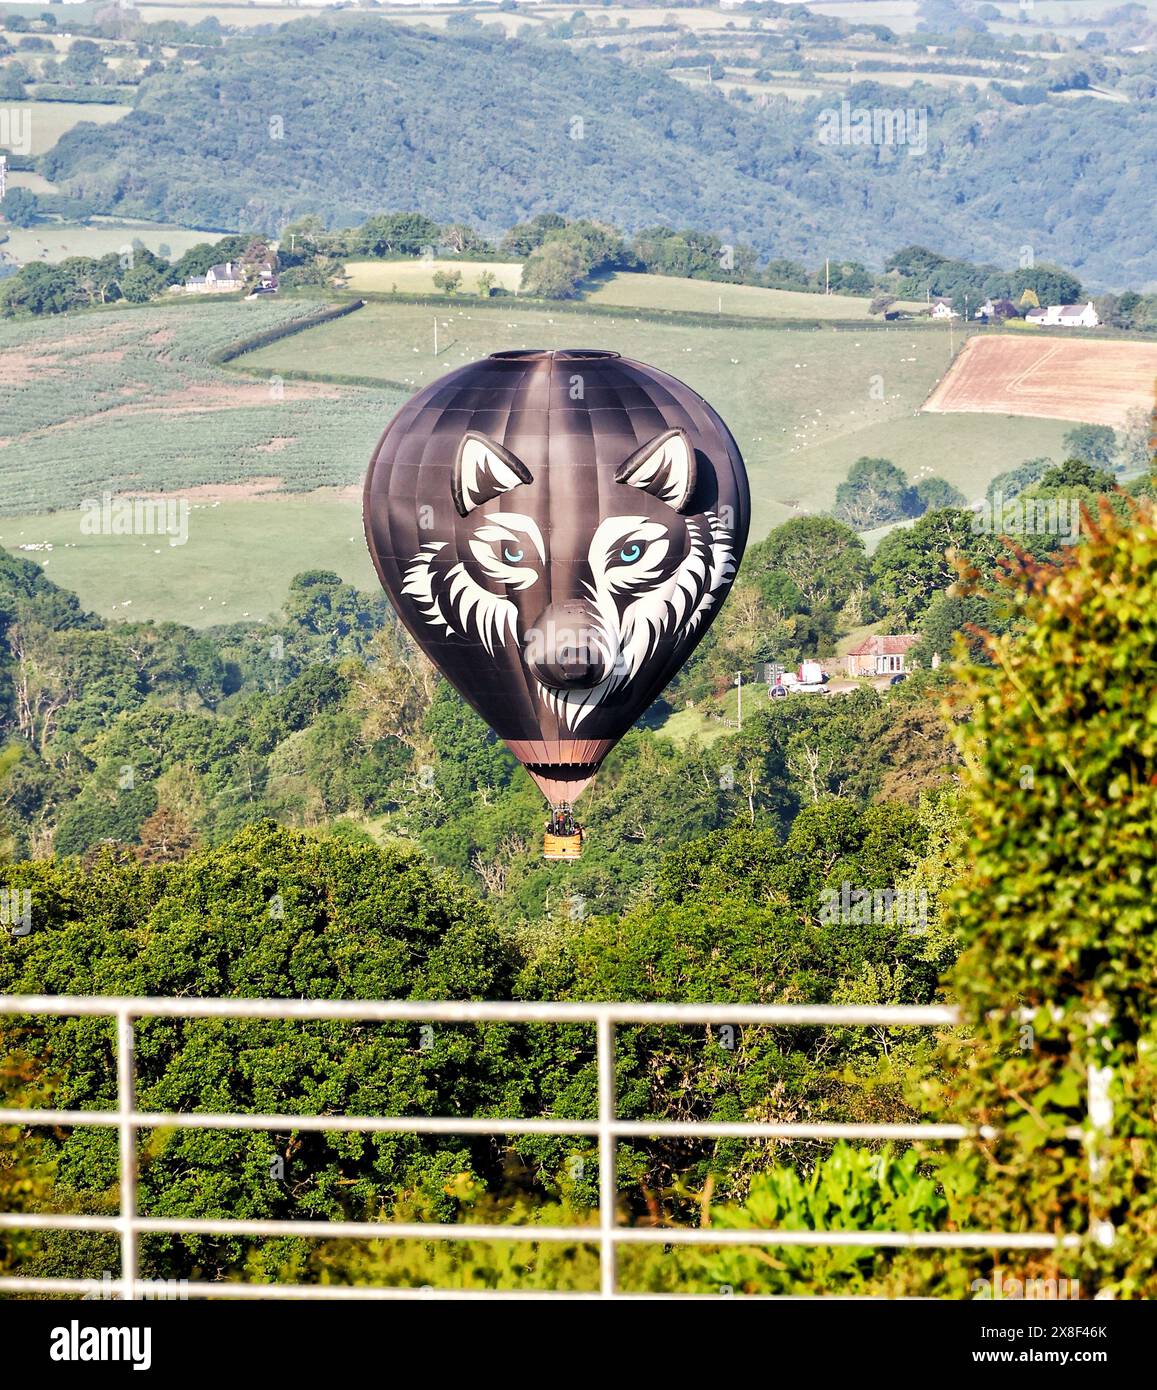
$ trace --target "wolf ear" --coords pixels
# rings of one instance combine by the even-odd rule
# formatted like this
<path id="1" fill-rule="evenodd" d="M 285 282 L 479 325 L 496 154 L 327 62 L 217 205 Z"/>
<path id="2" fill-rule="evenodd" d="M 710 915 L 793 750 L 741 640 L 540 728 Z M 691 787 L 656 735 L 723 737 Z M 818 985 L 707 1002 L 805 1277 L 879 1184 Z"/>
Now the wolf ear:
<path id="1" fill-rule="evenodd" d="M 532 474 L 519 459 L 498 443 L 475 431 L 467 431 L 462 438 L 454 462 L 452 478 L 452 495 L 458 514 L 464 517 L 479 506 L 509 491 L 515 487 L 532 481 Z"/>
<path id="2" fill-rule="evenodd" d="M 685 510 L 695 489 L 696 477 L 695 451 L 686 432 L 678 427 L 662 433 L 641 447 L 620 466 L 615 475 L 616 482 L 629 484 L 654 496 L 681 512 Z"/>

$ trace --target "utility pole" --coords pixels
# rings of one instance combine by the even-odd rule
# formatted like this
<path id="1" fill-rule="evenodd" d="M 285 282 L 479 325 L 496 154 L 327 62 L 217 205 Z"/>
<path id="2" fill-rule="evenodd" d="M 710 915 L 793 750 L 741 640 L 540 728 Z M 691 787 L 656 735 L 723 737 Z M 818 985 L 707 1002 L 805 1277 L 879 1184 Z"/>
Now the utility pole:
<path id="1" fill-rule="evenodd" d="M 433 354 L 436 358 L 438 355 L 438 323 L 436 315 L 433 321 Z"/>
<path id="2" fill-rule="evenodd" d="M 830 295 L 830 258 L 825 257 L 825 295 Z"/>
<path id="3" fill-rule="evenodd" d="M 742 672 L 737 672 L 735 683 L 737 687 L 738 698 L 737 713 L 737 727 L 738 731 L 742 731 Z"/>

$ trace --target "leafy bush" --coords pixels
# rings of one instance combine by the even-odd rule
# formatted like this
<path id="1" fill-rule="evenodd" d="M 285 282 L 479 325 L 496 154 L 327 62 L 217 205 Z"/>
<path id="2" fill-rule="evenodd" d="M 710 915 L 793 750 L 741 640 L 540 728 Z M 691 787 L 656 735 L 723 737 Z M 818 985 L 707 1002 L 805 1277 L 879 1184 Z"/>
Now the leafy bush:
<path id="1" fill-rule="evenodd" d="M 965 947 L 951 978 L 977 1044 L 952 1058 L 956 1074 L 947 1096 L 970 1119 L 1003 1130 L 995 1144 L 961 1150 L 956 1181 L 972 1183 L 972 1224 L 1009 1230 L 1096 1231 L 1112 1244 L 1090 1240 L 1073 1260 L 1082 1274 L 1116 1297 L 1153 1297 L 1157 1290 L 1157 1198 L 1151 1176 L 1157 1109 L 1157 1022 L 1151 1004 L 1157 969 L 1157 903 L 1153 891 L 1153 848 L 1157 841 L 1157 529 L 1151 509 L 1137 508 L 1124 520 L 1106 505 L 1083 543 L 1069 551 L 1058 571 L 1022 559 L 1005 587 L 1028 633 L 992 639 L 990 665 L 962 663 L 959 672 L 973 721 L 960 727 L 973 866 L 954 903 L 954 920 Z M 1086 1107 L 1090 1086 L 1099 1123 L 1113 1110 L 1111 1135 L 1090 1130 Z M 1084 1143 L 1066 1137 L 1073 1126 L 1082 1132 L 1097 1169 L 1092 1179 Z"/>
<path id="2" fill-rule="evenodd" d="M 944 1228 L 949 1206 L 935 1179 L 922 1171 L 914 1149 L 897 1154 L 888 1148 L 877 1151 L 840 1143 L 807 1174 L 790 1167 L 775 1167 L 755 1175 L 742 1205 L 711 1209 L 711 1225 L 725 1230 L 846 1231 L 934 1231 Z M 726 1247 L 706 1258 L 704 1271 L 709 1281 L 744 1293 L 853 1294 L 871 1291 L 894 1258 L 892 1251 L 868 1246 L 783 1246 L 744 1249 Z"/>

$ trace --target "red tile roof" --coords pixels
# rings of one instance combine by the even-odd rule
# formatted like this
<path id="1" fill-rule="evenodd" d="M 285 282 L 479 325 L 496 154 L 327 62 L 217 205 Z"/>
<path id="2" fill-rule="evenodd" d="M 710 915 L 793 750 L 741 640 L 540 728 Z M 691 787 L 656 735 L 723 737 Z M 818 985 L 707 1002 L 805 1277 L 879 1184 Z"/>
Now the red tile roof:
<path id="1" fill-rule="evenodd" d="M 918 634 L 877 635 L 869 637 L 847 652 L 847 656 L 884 655 L 901 655 L 919 640 Z"/>

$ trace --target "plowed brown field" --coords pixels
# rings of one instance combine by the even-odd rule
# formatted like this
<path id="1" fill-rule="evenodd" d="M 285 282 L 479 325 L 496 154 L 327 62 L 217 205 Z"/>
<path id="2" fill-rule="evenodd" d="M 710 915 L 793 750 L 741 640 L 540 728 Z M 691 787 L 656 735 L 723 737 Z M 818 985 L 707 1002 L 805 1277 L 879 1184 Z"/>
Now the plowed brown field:
<path id="1" fill-rule="evenodd" d="M 936 413 L 979 412 L 1061 419 L 1120 427 L 1131 410 L 1153 408 L 1157 375 L 1157 343 L 1041 337 L 1026 332 L 973 337 L 921 409 Z"/>

